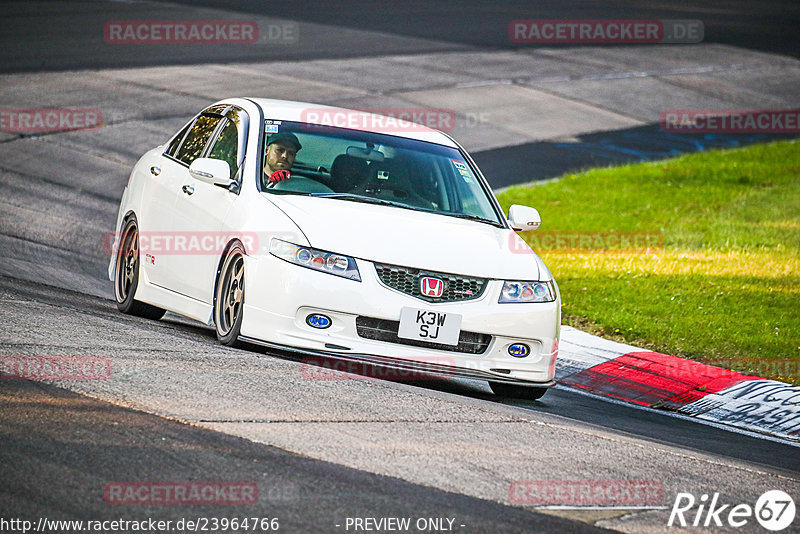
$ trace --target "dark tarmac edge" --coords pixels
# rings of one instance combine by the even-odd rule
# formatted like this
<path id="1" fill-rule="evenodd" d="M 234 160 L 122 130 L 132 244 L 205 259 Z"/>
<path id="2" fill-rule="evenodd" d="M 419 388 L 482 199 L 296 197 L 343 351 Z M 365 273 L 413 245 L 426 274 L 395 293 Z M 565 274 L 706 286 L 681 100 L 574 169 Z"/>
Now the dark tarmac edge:
<path id="1" fill-rule="evenodd" d="M 37 522 L 38 518 L 87 520 L 142 519 L 174 520 L 204 517 L 258 517 L 279 518 L 280 532 L 345 532 L 346 517 L 410 517 L 413 524 L 419 518 L 452 518 L 454 532 L 606 532 L 590 525 L 426 487 L 293 454 L 280 449 L 100 401 L 39 382 L 0 380 L 0 463 L 3 467 L 3 483 L 0 489 L 0 508 L 4 519 L 20 518 Z M 259 497 L 256 504 L 235 506 L 165 506 L 113 505 L 105 503 L 102 490 L 108 482 L 159 482 L 248 482 L 257 484 Z"/>
<path id="2" fill-rule="evenodd" d="M 680 134 L 664 132 L 659 124 L 650 124 L 642 126 L 583 134 L 568 140 L 545 140 L 470 153 L 494 190 L 519 185 L 528 185 L 532 182 L 558 178 L 566 174 L 622 165 L 663 160 L 691 153 L 717 149 L 732 149 L 752 145 L 799 138 L 798 134 L 761 133 L 755 134 L 722 133 Z"/>

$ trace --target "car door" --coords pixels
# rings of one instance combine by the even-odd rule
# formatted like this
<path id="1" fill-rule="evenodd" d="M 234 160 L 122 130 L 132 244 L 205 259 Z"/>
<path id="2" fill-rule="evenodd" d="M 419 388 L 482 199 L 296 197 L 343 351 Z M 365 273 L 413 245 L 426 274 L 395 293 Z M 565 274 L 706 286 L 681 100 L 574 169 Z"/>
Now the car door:
<path id="1" fill-rule="evenodd" d="M 164 287 L 169 287 L 169 259 L 165 245 L 166 239 L 172 232 L 172 223 L 174 207 L 181 179 L 178 169 L 182 168 L 175 158 L 185 139 L 194 126 L 199 117 L 195 117 L 170 141 L 163 153 L 155 155 L 143 167 L 143 201 L 138 214 L 141 266 L 151 283 Z"/>
<path id="2" fill-rule="evenodd" d="M 175 231 L 175 206 L 186 180 L 190 163 L 202 154 L 207 144 L 222 118 L 221 112 L 225 109 L 218 106 L 206 110 L 195 118 L 182 135 L 178 135 L 158 158 L 150 168 L 150 174 L 142 208 L 142 216 L 140 236 L 140 253 L 143 266 L 151 283 L 176 291 L 180 282 L 180 275 L 176 270 L 176 257 L 182 253 L 180 245 L 181 236 Z"/>
<path id="3" fill-rule="evenodd" d="M 224 250 L 228 235 L 236 229 L 226 227 L 227 216 L 238 198 L 238 193 L 196 179 L 189 174 L 188 167 L 183 170 L 181 186 L 175 204 L 173 223 L 176 235 L 184 238 L 185 247 L 170 258 L 171 268 L 178 276 L 173 285 L 176 291 L 202 302 L 212 303 L 215 278 L 219 260 Z M 201 156 L 227 161 L 231 170 L 231 177 L 241 183 L 240 171 L 244 160 L 245 143 L 249 122 L 246 112 L 235 106 L 229 106 L 224 113 Z"/>

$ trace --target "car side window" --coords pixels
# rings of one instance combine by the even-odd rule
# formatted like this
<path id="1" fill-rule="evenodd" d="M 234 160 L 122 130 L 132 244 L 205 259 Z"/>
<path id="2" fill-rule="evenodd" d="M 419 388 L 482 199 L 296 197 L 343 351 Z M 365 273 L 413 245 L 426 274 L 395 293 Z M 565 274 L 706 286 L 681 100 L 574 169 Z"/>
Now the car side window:
<path id="1" fill-rule="evenodd" d="M 188 124 L 174 137 L 172 141 L 168 147 L 165 151 L 165 155 L 175 157 L 176 153 L 188 131 L 194 123 L 194 120 Z"/>
<path id="2" fill-rule="evenodd" d="M 231 179 L 235 176 L 238 170 L 238 147 L 239 143 L 237 126 L 235 122 L 229 119 L 225 119 L 226 123 L 222 129 L 209 154 L 208 157 L 228 162 L 231 172 Z"/>
<path id="3" fill-rule="evenodd" d="M 222 118 L 218 116 L 210 116 L 205 114 L 198 117 L 176 154 L 175 158 L 188 165 L 201 155 L 205 146 L 218 123 Z"/>

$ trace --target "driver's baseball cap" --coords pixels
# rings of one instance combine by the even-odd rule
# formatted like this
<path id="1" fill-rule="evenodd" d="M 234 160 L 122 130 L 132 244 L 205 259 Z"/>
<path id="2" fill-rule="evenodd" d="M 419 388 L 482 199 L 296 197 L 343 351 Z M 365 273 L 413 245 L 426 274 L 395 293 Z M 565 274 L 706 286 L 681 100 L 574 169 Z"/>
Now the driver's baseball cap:
<path id="1" fill-rule="evenodd" d="M 267 146 L 279 141 L 289 142 L 294 145 L 298 152 L 302 147 L 297 137 L 293 133 L 287 132 L 279 132 L 271 135 L 267 138 Z"/>

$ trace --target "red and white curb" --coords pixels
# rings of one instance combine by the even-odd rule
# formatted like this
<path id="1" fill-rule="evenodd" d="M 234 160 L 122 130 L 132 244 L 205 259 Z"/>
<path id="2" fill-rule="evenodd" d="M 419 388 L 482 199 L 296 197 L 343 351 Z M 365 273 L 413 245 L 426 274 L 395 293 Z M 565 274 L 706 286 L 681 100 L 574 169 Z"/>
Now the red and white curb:
<path id="1" fill-rule="evenodd" d="M 737 372 L 668 355 L 647 351 L 633 346 L 604 339 L 567 326 L 562 326 L 556 377 L 559 384 L 639 405 L 676 412 L 710 422 L 731 426 L 800 443 L 800 388 L 786 383 L 742 374 Z"/>

